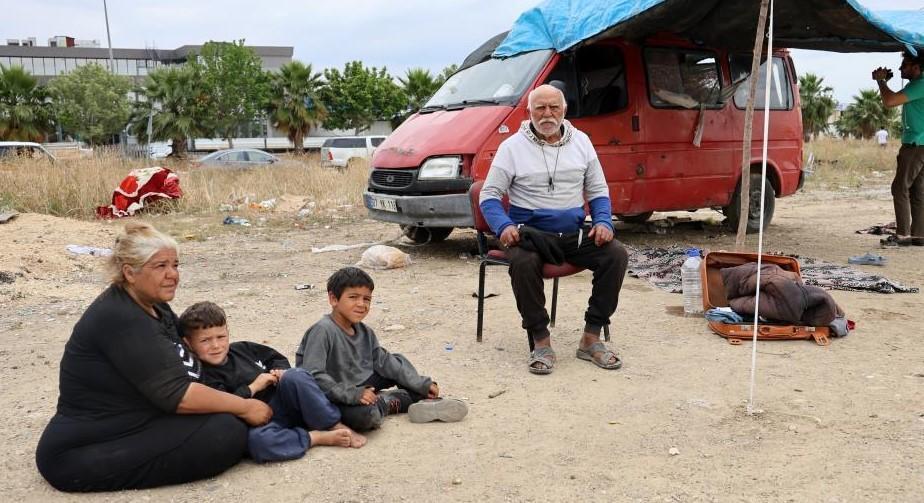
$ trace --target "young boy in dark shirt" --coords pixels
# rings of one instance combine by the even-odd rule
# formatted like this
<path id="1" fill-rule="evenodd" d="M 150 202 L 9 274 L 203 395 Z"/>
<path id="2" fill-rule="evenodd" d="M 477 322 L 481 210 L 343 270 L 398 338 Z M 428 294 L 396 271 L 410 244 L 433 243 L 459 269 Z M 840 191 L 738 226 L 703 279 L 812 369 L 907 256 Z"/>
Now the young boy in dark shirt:
<path id="1" fill-rule="evenodd" d="M 460 400 L 439 398 L 439 386 L 429 377 L 419 375 L 411 363 L 400 354 L 392 354 L 380 346 L 373 330 L 361 322 L 369 312 L 374 284 L 370 276 L 359 268 L 347 267 L 335 272 L 327 282 L 328 298 L 332 311 L 307 330 L 296 352 L 296 365 L 311 372 L 319 386 L 340 409 L 343 423 L 357 431 L 366 431 L 380 427 L 386 415 L 407 412 L 412 422 L 425 422 L 438 420 L 448 422 L 460 421 L 467 414 L 467 406 Z"/>
<path id="2" fill-rule="evenodd" d="M 310 374 L 302 369 L 291 369 L 289 362 L 285 357 L 270 347 L 252 342 L 230 342 L 229 332 L 224 311 L 213 302 L 199 302 L 186 309 L 179 319 L 184 340 L 203 365 L 199 381 L 210 387 L 246 398 L 255 398 L 268 403 L 273 410 L 272 420 L 268 424 L 249 429 L 248 451 L 256 462 L 277 461 L 300 458 L 311 446 L 322 445 L 349 447 L 361 447 L 366 439 L 342 424 L 339 411 L 326 397 Z"/>

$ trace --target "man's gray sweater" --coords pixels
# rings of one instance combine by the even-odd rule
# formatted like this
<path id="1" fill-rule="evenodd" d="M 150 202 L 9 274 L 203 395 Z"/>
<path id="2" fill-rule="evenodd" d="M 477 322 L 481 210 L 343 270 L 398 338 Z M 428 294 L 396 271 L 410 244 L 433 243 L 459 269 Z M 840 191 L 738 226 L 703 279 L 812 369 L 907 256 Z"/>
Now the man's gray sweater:
<path id="1" fill-rule="evenodd" d="M 401 387 L 422 395 L 426 395 L 432 381 L 429 377 L 419 375 L 413 366 L 401 355 L 391 354 L 380 345 L 373 330 L 361 322 L 353 325 L 355 335 L 349 335 L 337 325 L 330 315 L 326 315 L 307 330 L 296 352 L 296 365 L 309 371 L 330 400 L 337 404 L 358 405 L 364 388 L 363 384 L 374 372 L 385 378 L 395 381 Z"/>

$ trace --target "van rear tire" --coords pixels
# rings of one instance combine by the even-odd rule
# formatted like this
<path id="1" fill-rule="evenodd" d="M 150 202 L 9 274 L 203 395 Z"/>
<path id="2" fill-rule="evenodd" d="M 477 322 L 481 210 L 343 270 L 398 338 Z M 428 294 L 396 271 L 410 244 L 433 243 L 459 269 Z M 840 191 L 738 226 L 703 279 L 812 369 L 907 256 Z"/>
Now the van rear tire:
<path id="1" fill-rule="evenodd" d="M 443 241 L 449 236 L 454 227 L 425 227 L 405 225 L 400 225 L 404 235 L 417 244 L 438 243 Z"/>
<path id="2" fill-rule="evenodd" d="M 758 173 L 752 173 L 750 176 L 750 191 L 749 210 L 747 226 L 747 233 L 754 233 L 759 232 L 760 206 L 759 208 L 762 176 Z M 732 231 L 737 231 L 740 211 L 740 184 L 736 189 L 732 199 L 729 205 L 723 208 L 723 213 L 727 217 L 725 223 Z M 772 220 L 775 208 L 775 200 L 776 196 L 775 191 L 771 183 L 767 183 L 764 198 L 764 231 Z"/>

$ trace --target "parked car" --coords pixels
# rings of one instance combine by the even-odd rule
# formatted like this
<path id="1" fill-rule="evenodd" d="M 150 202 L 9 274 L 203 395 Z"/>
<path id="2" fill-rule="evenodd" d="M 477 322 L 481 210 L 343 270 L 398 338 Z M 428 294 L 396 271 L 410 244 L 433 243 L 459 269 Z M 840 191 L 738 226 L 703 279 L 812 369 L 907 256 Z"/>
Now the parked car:
<path id="1" fill-rule="evenodd" d="M 16 156 L 33 159 L 47 159 L 53 162 L 58 159 L 52 154 L 41 144 L 33 142 L 11 141 L 0 141 L 0 158 L 11 156 Z"/>
<path id="2" fill-rule="evenodd" d="M 376 148 L 385 140 L 385 136 L 358 136 L 354 137 L 343 137 L 331 138 L 324 141 L 321 148 L 321 165 L 327 167 L 337 167 L 341 168 L 346 167 L 351 159 L 361 159 L 370 160 Z"/>
<path id="3" fill-rule="evenodd" d="M 196 162 L 203 166 L 232 167 L 238 167 L 242 168 L 269 165 L 280 162 L 279 158 L 262 150 L 252 149 L 241 149 L 236 148 L 220 150 L 199 158 Z"/>

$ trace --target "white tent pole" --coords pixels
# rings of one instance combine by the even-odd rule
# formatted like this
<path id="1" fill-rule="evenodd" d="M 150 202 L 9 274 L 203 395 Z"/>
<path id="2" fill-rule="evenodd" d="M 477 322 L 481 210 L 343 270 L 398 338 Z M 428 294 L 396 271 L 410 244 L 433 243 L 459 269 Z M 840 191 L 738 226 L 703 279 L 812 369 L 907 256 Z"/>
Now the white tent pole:
<path id="1" fill-rule="evenodd" d="M 735 247 L 736 251 L 742 251 L 745 242 L 750 200 L 750 168 L 754 105 L 755 97 L 757 90 L 757 78 L 762 52 L 768 9 L 770 0 L 761 0 L 758 23 L 756 30 L 751 69 L 748 84 L 748 98 L 745 109 L 740 185 L 739 194 L 739 216 Z"/>
<path id="2" fill-rule="evenodd" d="M 768 38 L 767 52 L 768 56 L 765 66 L 765 86 L 763 132 L 762 147 L 762 167 L 760 207 L 757 256 L 757 265 L 755 307 L 755 316 L 753 327 L 751 365 L 749 400 L 747 410 L 747 414 L 753 414 L 755 410 L 754 403 L 754 394 L 756 373 L 757 339 L 760 299 L 760 286 L 763 247 L 764 209 L 763 205 L 767 178 L 767 163 L 770 115 L 770 100 L 773 65 L 773 31 L 774 27 L 773 8 L 773 0 L 770 0 Z"/>

